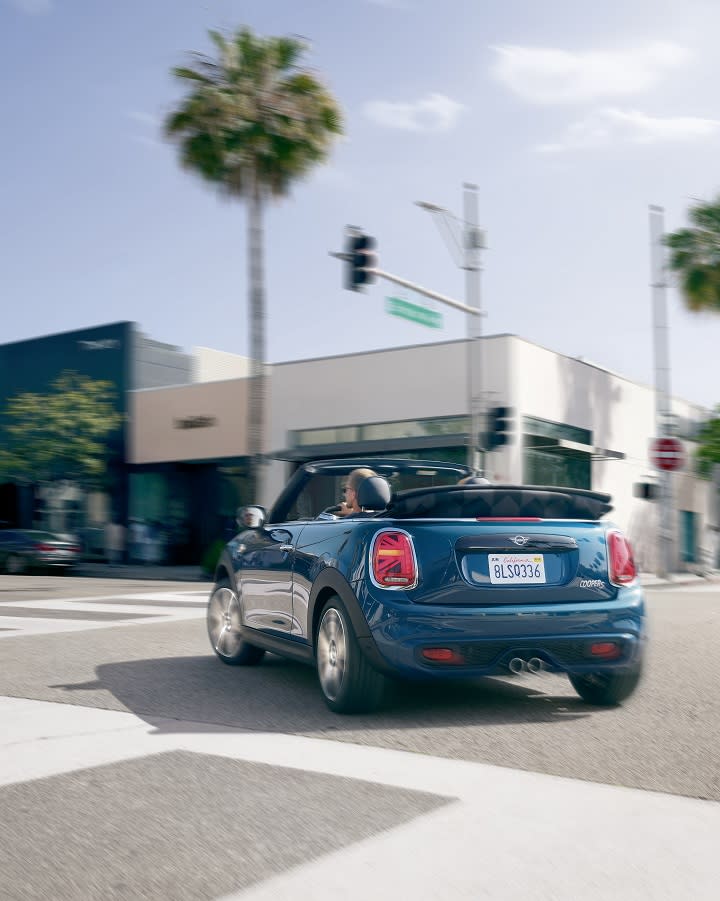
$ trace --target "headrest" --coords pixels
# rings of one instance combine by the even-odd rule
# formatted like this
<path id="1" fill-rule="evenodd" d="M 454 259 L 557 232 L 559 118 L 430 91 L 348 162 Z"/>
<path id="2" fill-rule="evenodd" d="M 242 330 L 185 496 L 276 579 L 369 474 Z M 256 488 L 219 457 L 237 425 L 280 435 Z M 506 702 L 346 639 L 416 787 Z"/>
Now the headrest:
<path id="1" fill-rule="evenodd" d="M 377 511 L 385 509 L 390 500 L 392 492 L 389 484 L 387 480 L 380 476 L 370 476 L 363 480 L 358 487 L 357 492 L 357 503 L 364 510 Z"/>

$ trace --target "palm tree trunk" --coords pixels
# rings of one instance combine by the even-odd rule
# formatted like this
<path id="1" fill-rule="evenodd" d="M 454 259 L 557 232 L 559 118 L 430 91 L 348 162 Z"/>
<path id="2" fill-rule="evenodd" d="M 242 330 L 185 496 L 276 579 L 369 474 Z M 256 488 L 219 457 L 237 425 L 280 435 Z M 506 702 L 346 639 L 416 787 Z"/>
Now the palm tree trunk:
<path id="1" fill-rule="evenodd" d="M 263 252 L 263 189 L 256 178 L 249 197 L 248 210 L 248 225 L 249 319 L 251 365 L 248 404 L 248 452 L 250 459 L 250 502 L 263 503 L 263 461 L 266 409 L 266 388 L 265 365 L 266 352 L 265 323 L 265 294 Z"/>

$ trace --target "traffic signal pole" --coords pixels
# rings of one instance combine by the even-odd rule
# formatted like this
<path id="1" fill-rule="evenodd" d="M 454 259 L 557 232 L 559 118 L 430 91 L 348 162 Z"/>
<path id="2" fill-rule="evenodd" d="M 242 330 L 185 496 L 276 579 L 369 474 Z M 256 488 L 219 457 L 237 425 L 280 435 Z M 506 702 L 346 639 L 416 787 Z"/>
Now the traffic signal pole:
<path id="1" fill-rule="evenodd" d="M 467 449 L 467 464 L 477 473 L 483 473 L 485 445 L 485 413 L 483 400 L 481 303 L 480 288 L 480 252 L 484 246 L 484 234 L 478 224 L 478 187 L 467 182 L 464 186 L 464 220 L 462 224 L 460 265 L 465 271 L 465 303 L 446 296 L 379 268 L 375 251 L 376 241 L 356 226 L 348 226 L 346 252 L 330 252 L 330 255 L 347 263 L 345 287 L 353 291 L 363 290 L 377 278 L 402 286 L 467 314 L 467 406 L 469 422 Z M 447 212 L 431 204 L 419 204 L 432 212 Z"/>
<path id="2" fill-rule="evenodd" d="M 467 369 L 468 401 L 470 420 L 470 434 L 468 444 L 468 463 L 477 473 L 484 473 L 485 431 L 484 423 L 485 411 L 483 402 L 482 353 L 482 318 L 480 284 L 481 267 L 480 262 L 480 253 L 484 240 L 478 224 L 478 189 L 476 185 L 464 183 L 464 215 L 463 238 L 466 304 L 468 308 L 467 323 Z"/>

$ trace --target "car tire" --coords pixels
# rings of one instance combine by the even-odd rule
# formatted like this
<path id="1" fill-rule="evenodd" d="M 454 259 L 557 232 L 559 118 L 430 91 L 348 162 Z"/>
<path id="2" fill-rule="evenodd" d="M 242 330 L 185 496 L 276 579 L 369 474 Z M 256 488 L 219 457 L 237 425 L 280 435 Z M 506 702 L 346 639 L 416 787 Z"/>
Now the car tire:
<path id="1" fill-rule="evenodd" d="M 638 668 L 627 672 L 601 672 L 585 674 L 569 674 L 569 679 L 574 689 L 583 700 L 590 704 L 600 706 L 615 706 L 628 698 L 635 690 L 640 680 L 642 670 Z"/>
<path id="2" fill-rule="evenodd" d="M 349 616 L 339 596 L 334 596 L 326 602 L 320 617 L 315 645 L 316 666 L 321 689 L 326 703 L 331 710 L 339 714 L 366 713 L 375 710 L 382 700 L 386 678 L 372 667 L 362 653 Z"/>
<path id="3" fill-rule="evenodd" d="M 8 574 L 15 575 L 19 575 L 25 573 L 26 569 L 26 562 L 20 555 L 14 554 L 9 554 L 6 560 L 6 570 Z"/>
<path id="4" fill-rule="evenodd" d="M 243 625 L 239 599 L 226 578 L 217 582 L 209 599 L 206 618 L 208 634 L 211 645 L 218 658 L 227 665 L 246 666 L 258 664 L 265 655 L 265 651 L 249 643 L 243 636 Z"/>

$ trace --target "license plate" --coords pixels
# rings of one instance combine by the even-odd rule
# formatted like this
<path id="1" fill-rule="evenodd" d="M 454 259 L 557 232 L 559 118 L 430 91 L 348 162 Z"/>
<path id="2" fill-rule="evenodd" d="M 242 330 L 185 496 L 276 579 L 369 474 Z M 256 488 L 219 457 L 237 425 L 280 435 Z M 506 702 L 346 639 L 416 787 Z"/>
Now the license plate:
<path id="1" fill-rule="evenodd" d="M 544 558 L 542 554 L 488 554 L 490 580 L 492 584 L 524 585 L 529 584 L 546 584 L 546 578 L 544 566 Z"/>

